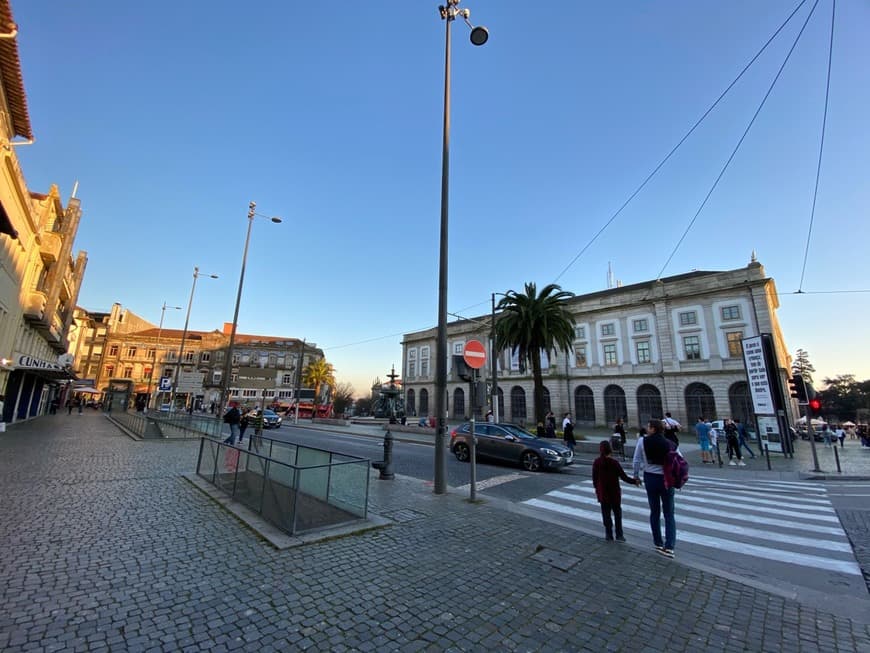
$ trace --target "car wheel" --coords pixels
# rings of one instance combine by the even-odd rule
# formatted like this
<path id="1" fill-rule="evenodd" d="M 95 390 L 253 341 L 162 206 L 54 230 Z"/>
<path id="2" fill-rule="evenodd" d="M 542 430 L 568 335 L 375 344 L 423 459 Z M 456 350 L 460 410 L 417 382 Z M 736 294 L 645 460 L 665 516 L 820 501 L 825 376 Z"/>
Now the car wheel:
<path id="1" fill-rule="evenodd" d="M 468 462 L 470 458 L 470 452 L 469 448 L 466 444 L 462 443 L 458 443 L 454 448 L 453 452 L 456 458 L 461 462 Z"/>
<path id="2" fill-rule="evenodd" d="M 539 455 L 531 451 L 525 451 L 522 456 L 522 465 L 525 470 L 533 472 L 541 470 L 541 459 Z"/>

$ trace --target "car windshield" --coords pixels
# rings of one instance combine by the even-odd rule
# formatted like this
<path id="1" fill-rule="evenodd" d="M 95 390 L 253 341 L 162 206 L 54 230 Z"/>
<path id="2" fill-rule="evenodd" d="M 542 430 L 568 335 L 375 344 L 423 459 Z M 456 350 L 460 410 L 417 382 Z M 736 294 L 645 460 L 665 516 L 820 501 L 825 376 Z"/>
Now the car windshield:
<path id="1" fill-rule="evenodd" d="M 516 436 L 517 438 L 527 440 L 536 439 L 536 437 L 530 433 L 520 428 L 510 424 L 500 424 L 499 426 L 506 431 L 512 435 Z"/>

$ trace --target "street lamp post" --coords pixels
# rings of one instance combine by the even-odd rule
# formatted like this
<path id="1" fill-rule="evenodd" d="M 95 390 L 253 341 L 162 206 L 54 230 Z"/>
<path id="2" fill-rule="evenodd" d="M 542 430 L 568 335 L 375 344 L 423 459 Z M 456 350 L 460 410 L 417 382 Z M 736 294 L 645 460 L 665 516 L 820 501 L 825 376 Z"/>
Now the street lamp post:
<path id="1" fill-rule="evenodd" d="M 199 268 L 195 266 L 193 274 L 193 281 L 189 300 L 187 310 L 185 322 L 181 340 L 178 358 L 178 366 L 176 372 L 173 377 L 173 384 L 170 399 L 170 411 L 174 409 L 175 398 L 177 391 L 178 381 L 182 370 L 184 350 L 192 304 L 197 281 L 200 276 Z M 219 275 L 209 274 L 207 278 L 217 279 Z"/>
<path id="2" fill-rule="evenodd" d="M 247 257 L 253 221 L 255 217 L 267 218 L 274 223 L 281 223 L 282 219 L 278 217 L 271 217 L 256 213 L 256 202 L 250 201 L 247 215 L 248 221 L 238 288 L 231 330 L 226 356 L 222 381 L 221 402 L 219 413 L 220 415 L 229 400 L 230 382 L 233 350 L 237 328 L 239 310 L 243 287 Z"/>
<path id="3" fill-rule="evenodd" d="M 488 40 L 488 33 L 485 27 L 472 27 L 469 21 L 470 10 L 457 8 L 460 0 L 447 0 L 447 4 L 439 6 L 440 17 L 446 22 L 445 52 L 444 99 L 441 195 L 438 317 L 436 348 L 435 408 L 436 420 L 434 475 L 434 494 L 446 494 L 446 434 L 447 348 L 447 296 L 448 274 L 448 223 L 450 100 L 451 23 L 460 15 L 471 28 L 471 43 L 477 46 L 482 45 Z"/>
<path id="4" fill-rule="evenodd" d="M 166 308 L 169 308 L 175 310 L 182 310 L 182 307 L 176 306 L 167 306 L 166 302 L 164 301 L 161 311 L 161 315 L 156 342 L 152 359 L 152 369 L 149 378 L 147 391 L 148 397 L 148 407 L 153 409 L 153 399 L 151 392 L 154 376 L 157 366 L 157 355 L 159 348 Z"/>

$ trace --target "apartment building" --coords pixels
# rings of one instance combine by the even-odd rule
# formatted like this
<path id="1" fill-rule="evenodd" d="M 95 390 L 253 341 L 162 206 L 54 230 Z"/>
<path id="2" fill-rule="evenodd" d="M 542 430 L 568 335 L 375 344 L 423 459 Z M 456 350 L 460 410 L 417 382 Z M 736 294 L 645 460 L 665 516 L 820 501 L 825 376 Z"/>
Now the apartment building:
<path id="1" fill-rule="evenodd" d="M 742 339 L 764 333 L 771 334 L 777 351 L 776 372 L 785 383 L 791 363 L 775 311 L 779 306 L 774 280 L 766 276 L 762 265 L 753 259 L 745 268 L 721 272 L 699 271 L 577 296 L 567 304 L 576 321 L 573 344 L 569 352 L 541 352 L 547 409 L 559 415 L 570 411 L 580 426 L 612 426 L 619 416 L 632 428 L 668 411 L 688 427 L 701 415 L 709 419 L 733 417 L 751 421 L 752 407 L 742 353 Z M 436 328 L 405 335 L 402 341 L 406 404 L 409 414 L 424 416 L 434 411 Z M 527 425 L 534 419 L 532 378 L 514 352 L 504 351 L 497 356 L 498 413 L 501 420 Z M 448 324 L 448 416 L 458 419 L 470 414 L 467 383 L 459 378 L 452 364 L 453 356 L 462 354 L 466 340 L 473 338 L 489 343 L 491 315 L 473 318 Z M 492 361 L 488 361 L 480 376 L 492 380 Z"/>

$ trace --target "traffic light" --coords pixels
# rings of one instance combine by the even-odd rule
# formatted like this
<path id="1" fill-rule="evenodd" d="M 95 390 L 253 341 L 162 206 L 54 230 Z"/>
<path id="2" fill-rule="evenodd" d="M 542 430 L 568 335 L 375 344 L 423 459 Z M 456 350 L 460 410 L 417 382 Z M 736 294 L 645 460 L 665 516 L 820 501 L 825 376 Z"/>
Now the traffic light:
<path id="1" fill-rule="evenodd" d="M 821 411 L 821 400 L 815 397 L 810 399 L 808 403 L 808 410 L 811 417 L 818 417 Z"/>
<path id="2" fill-rule="evenodd" d="M 808 385 L 803 377 L 799 374 L 794 374 L 788 381 L 791 398 L 797 399 L 798 403 L 803 404 L 807 403 L 809 398 Z"/>

